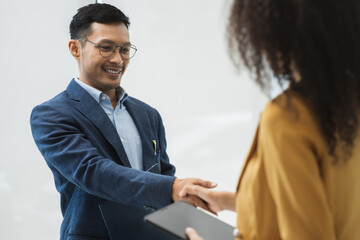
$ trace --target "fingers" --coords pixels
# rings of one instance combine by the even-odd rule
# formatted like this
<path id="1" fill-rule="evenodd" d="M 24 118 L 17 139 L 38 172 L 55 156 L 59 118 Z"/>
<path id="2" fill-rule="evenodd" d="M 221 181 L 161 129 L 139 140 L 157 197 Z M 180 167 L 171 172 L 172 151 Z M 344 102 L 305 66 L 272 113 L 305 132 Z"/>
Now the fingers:
<path id="1" fill-rule="evenodd" d="M 178 201 L 180 200 L 188 194 L 187 192 L 188 191 L 183 189 L 190 188 L 191 190 L 191 187 L 199 186 L 206 189 L 211 188 L 213 188 L 217 186 L 217 184 L 209 181 L 201 180 L 203 179 L 192 178 L 180 179 L 176 178 L 173 183 L 172 194 L 172 198 L 174 201 Z"/>
<path id="2" fill-rule="evenodd" d="M 194 190 L 195 192 L 194 188 L 193 190 L 194 186 L 185 186 L 179 193 L 180 198 L 181 197 L 184 197 L 188 194 L 194 194 Z"/>
<path id="3" fill-rule="evenodd" d="M 218 214 L 212 210 L 208 205 L 208 204 L 201 199 L 195 196 L 192 195 L 185 198 L 185 200 L 189 203 L 197 207 L 199 207 L 212 213 L 216 215 Z"/>
<path id="4" fill-rule="evenodd" d="M 190 240 L 202 240 L 204 239 L 200 237 L 194 229 L 190 228 L 186 228 L 186 231 L 185 229 L 186 234 L 189 239 Z"/>
<path id="5" fill-rule="evenodd" d="M 194 183 L 197 185 L 199 185 L 206 188 L 215 188 L 217 185 L 218 184 L 213 182 L 200 179 L 194 179 Z"/>
<path id="6" fill-rule="evenodd" d="M 182 197 L 183 197 L 190 194 L 198 196 L 203 199 L 206 200 L 208 199 L 207 192 L 208 194 L 209 190 L 205 188 L 198 186 L 186 186 L 180 191 L 179 196 Z"/>

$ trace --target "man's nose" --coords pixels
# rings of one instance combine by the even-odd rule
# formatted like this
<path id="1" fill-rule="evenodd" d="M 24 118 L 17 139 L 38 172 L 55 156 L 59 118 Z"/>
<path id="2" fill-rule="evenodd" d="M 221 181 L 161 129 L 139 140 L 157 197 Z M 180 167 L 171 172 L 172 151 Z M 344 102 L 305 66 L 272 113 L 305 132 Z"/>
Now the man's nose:
<path id="1" fill-rule="evenodd" d="M 122 64 L 124 60 L 123 59 L 120 52 L 120 49 L 116 48 L 115 51 L 115 52 L 111 57 L 110 61 L 116 63 L 118 65 Z"/>

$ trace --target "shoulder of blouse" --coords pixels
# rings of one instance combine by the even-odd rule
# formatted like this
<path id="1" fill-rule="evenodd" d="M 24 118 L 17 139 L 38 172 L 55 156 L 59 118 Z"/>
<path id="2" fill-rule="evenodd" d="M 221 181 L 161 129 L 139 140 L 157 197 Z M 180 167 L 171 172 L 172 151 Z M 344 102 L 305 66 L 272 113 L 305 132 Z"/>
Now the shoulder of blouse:
<path id="1" fill-rule="evenodd" d="M 281 136 L 287 135 L 288 136 L 292 136 L 292 139 L 296 138 L 310 141 L 322 148 L 327 148 L 321 132 L 321 126 L 317 120 L 315 113 L 311 108 L 311 104 L 305 99 L 294 91 L 288 90 L 267 104 L 261 116 L 259 127 L 259 137 L 265 141 L 275 138 L 279 140 Z"/>
<path id="2" fill-rule="evenodd" d="M 311 108 L 311 104 L 305 99 L 294 91 L 288 90 L 277 97 L 268 103 L 265 108 L 261 116 L 261 125 L 265 125 L 269 127 L 274 126 L 280 127 L 283 126 L 289 126 L 293 127 L 305 124 L 309 127 L 310 126 L 318 128 L 315 114 Z"/>

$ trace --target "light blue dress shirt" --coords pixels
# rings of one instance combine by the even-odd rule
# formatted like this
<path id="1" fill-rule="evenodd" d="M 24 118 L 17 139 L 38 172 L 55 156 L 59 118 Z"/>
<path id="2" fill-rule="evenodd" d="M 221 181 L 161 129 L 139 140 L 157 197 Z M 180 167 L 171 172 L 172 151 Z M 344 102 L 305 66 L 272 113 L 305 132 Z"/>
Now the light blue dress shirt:
<path id="1" fill-rule="evenodd" d="M 82 87 L 97 101 L 108 116 L 111 121 L 114 125 L 121 140 L 131 165 L 133 169 L 143 170 L 142 145 L 140 136 L 135 124 L 129 113 L 124 105 L 124 103 L 128 97 L 128 95 L 120 86 L 115 90 L 119 100 L 114 110 L 110 100 L 109 96 L 103 93 L 99 90 L 92 87 L 84 83 L 78 79 L 74 78 L 77 83 Z"/>

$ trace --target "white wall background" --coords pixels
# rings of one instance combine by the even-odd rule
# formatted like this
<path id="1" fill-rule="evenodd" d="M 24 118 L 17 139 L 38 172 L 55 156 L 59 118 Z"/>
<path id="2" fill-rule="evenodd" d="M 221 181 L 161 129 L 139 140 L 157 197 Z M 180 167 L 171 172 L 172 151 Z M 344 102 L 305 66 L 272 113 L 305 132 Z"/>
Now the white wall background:
<path id="1" fill-rule="evenodd" d="M 123 10 L 131 19 L 130 38 L 139 50 L 123 78 L 122 84 L 129 94 L 143 100 L 159 110 L 163 118 L 167 134 L 169 156 L 177 168 L 177 177 L 199 177 L 217 182 L 220 190 L 234 190 L 244 159 L 250 146 L 260 113 L 267 99 L 248 78 L 245 72 L 239 75 L 231 64 L 226 52 L 225 29 L 228 13 L 229 1 L 207 0 L 113 0 L 105 1 Z M 0 73 L 1 89 L 0 146 L 1 150 L 0 171 L 0 239 L 58 239 L 61 219 L 59 196 L 55 189 L 51 173 L 37 149 L 32 139 L 29 123 L 29 117 L 32 108 L 64 90 L 72 77 L 77 76 L 77 66 L 66 48 L 69 38 L 68 27 L 72 17 L 78 8 L 93 2 L 88 0 L 39 1 L 12 1 L 0 0 Z M 220 213 L 220 218 L 235 225 L 235 213 Z"/>

